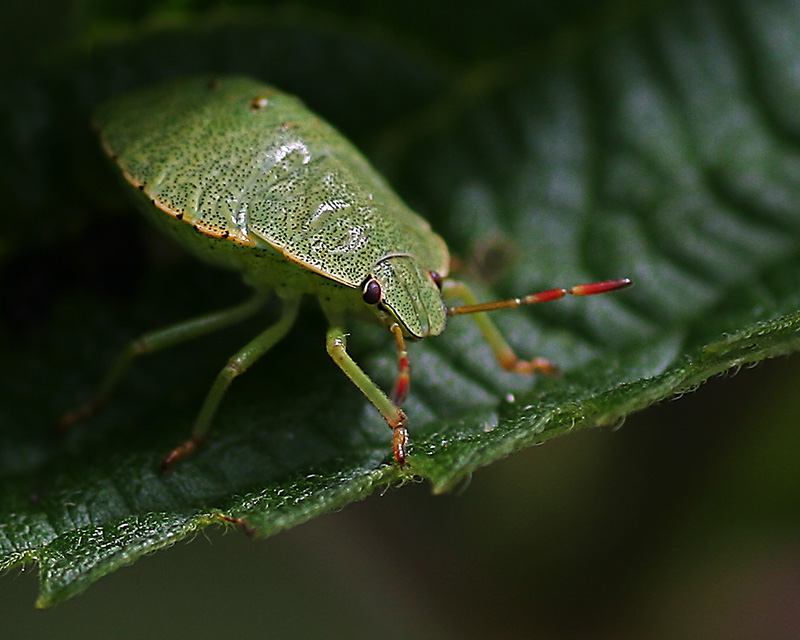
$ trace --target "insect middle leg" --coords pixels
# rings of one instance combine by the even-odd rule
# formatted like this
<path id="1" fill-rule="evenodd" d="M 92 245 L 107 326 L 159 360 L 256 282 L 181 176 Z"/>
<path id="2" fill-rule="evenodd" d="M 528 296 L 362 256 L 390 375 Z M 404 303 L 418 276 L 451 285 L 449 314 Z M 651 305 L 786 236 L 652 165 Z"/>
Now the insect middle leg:
<path id="1" fill-rule="evenodd" d="M 130 342 L 119 355 L 92 397 L 81 406 L 63 415 L 57 424 L 57 429 L 63 432 L 68 430 L 77 423 L 90 417 L 98 411 L 112 393 L 118 386 L 129 367 L 137 357 L 159 351 L 216 331 L 244 320 L 251 316 L 266 303 L 269 294 L 260 292 L 243 303 L 226 309 L 201 316 L 157 330 L 149 332 Z"/>
<path id="2" fill-rule="evenodd" d="M 165 473 L 178 461 L 192 454 L 204 441 L 220 403 L 232 381 L 244 372 L 287 334 L 295 322 L 300 304 L 301 296 L 283 297 L 283 307 L 278 320 L 230 358 L 216 378 L 208 394 L 194 423 L 190 437 L 164 457 L 160 466 L 160 472 Z"/>
<path id="3" fill-rule="evenodd" d="M 534 358 L 530 360 L 525 360 L 518 357 L 495 324 L 485 313 L 474 313 L 472 318 L 481 333 L 491 348 L 498 362 L 503 369 L 520 374 L 531 374 L 538 372 L 549 374 L 554 374 L 558 372 L 557 367 L 548 360 L 541 358 Z M 458 298 L 462 300 L 468 305 L 476 305 L 478 301 L 471 289 L 465 284 L 459 281 L 447 279 L 444 283 L 442 294 L 448 298 Z"/>
<path id="4" fill-rule="evenodd" d="M 384 418 L 392 430 L 393 438 L 393 451 L 395 459 L 401 466 L 406 464 L 408 433 L 405 426 L 406 418 L 405 414 L 356 363 L 347 352 L 347 337 L 340 318 L 329 314 L 330 326 L 327 333 L 326 342 L 327 351 L 334 361 L 340 368 L 378 410 Z"/>

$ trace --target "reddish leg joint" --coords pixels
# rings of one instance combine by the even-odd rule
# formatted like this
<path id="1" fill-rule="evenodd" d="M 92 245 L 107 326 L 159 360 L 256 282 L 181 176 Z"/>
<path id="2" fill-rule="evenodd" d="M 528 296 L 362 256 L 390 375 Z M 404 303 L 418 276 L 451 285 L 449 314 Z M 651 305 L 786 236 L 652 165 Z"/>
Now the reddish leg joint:
<path id="1" fill-rule="evenodd" d="M 245 519 L 236 517 L 231 517 L 220 513 L 216 515 L 222 520 L 231 524 L 239 526 L 248 536 L 253 537 L 257 534 L 256 530 L 247 523 Z"/>
<path id="2" fill-rule="evenodd" d="M 394 457 L 397 463 L 401 466 L 406 466 L 408 432 L 403 423 L 393 428 L 392 434 L 393 434 L 392 444 Z M 403 420 L 405 420 L 405 415 L 403 415 Z"/>
<path id="3" fill-rule="evenodd" d="M 98 403 L 94 402 L 86 402 L 78 408 L 63 415 L 56 425 L 56 432 L 59 434 L 64 434 L 73 428 L 76 424 L 85 420 L 92 416 L 98 408 Z"/>
<path id="4" fill-rule="evenodd" d="M 559 373 L 557 367 L 548 360 L 543 358 L 534 358 L 530 360 L 525 360 L 519 359 L 514 352 L 510 350 L 497 355 L 498 361 L 503 369 L 514 373 L 523 374 L 533 374 L 537 372 L 552 375 Z"/>
<path id="5" fill-rule="evenodd" d="M 167 454 L 159 466 L 159 470 L 162 475 L 166 475 L 177 462 L 193 454 L 203 442 L 204 438 L 190 438 Z"/>
<path id="6" fill-rule="evenodd" d="M 408 392 L 410 385 L 410 363 L 406 346 L 401 327 L 395 323 L 390 328 L 395 338 L 398 357 L 398 374 L 395 383 L 393 395 L 393 400 L 395 404 L 400 405 L 404 400 Z"/>
<path id="7" fill-rule="evenodd" d="M 410 385 L 410 363 L 402 329 L 396 322 L 390 328 L 395 338 L 398 357 L 398 373 L 395 383 L 392 400 L 397 407 L 402 404 L 408 392 Z M 400 466 L 406 466 L 408 432 L 405 426 L 406 416 L 398 407 L 398 417 L 397 424 L 390 424 L 392 431 L 393 454 L 396 461 Z"/>

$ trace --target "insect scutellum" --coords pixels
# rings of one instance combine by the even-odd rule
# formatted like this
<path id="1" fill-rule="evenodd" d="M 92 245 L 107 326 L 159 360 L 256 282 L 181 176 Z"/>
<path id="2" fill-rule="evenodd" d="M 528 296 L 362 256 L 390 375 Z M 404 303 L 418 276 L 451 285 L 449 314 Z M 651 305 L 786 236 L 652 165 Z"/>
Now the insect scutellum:
<path id="1" fill-rule="evenodd" d="M 94 413 L 111 394 L 134 358 L 238 323 L 263 307 L 273 289 L 283 301 L 278 319 L 231 357 L 219 373 L 201 407 L 189 438 L 169 453 L 160 464 L 163 472 L 196 450 L 206 437 L 228 385 L 286 335 L 296 319 L 303 294 L 316 295 L 329 322 L 325 346 L 332 359 L 378 410 L 393 431 L 393 456 L 400 465 L 407 464 L 406 416 L 400 406 L 409 389 L 410 367 L 406 342 L 441 334 L 449 316 L 471 314 L 504 369 L 524 374 L 556 371 L 547 359 L 519 359 L 485 312 L 553 300 L 568 295 L 591 295 L 617 290 L 631 284 L 627 279 L 553 289 L 513 299 L 480 304 L 467 286 L 449 277 L 450 257 L 445 243 L 422 218 L 408 208 L 369 163 L 344 137 L 293 97 L 249 77 L 193 78 L 150 88 L 109 100 L 96 111 L 95 122 L 102 146 L 147 216 L 197 257 L 240 272 L 256 293 L 243 304 L 149 333 L 127 345 L 91 400 L 61 419 L 63 429 Z M 346 317 L 352 315 L 373 317 L 394 335 L 399 370 L 391 397 L 371 380 L 347 352 Z M 447 306 L 445 299 L 461 299 L 463 306 Z"/>

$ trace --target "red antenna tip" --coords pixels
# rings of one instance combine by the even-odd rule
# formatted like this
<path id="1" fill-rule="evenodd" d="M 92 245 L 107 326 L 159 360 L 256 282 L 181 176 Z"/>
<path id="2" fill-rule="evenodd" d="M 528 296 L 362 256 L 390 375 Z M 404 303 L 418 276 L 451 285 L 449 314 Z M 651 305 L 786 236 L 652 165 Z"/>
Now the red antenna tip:
<path id="1" fill-rule="evenodd" d="M 575 286 L 569 289 L 569 293 L 575 295 L 594 295 L 618 290 L 630 286 L 633 282 L 627 278 L 613 280 Z"/>

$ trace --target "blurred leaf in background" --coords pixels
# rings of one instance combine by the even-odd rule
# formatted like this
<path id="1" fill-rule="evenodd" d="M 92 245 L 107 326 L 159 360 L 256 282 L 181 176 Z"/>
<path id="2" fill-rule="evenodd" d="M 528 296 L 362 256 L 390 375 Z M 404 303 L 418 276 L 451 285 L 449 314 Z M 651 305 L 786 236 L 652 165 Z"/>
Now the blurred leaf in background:
<path id="1" fill-rule="evenodd" d="M 21 63 L 7 69 L 0 97 L 0 184 L 6 199 L 0 213 L 0 333 L 0 567 L 38 561 L 42 582 L 39 605 L 46 606 L 70 597 L 110 571 L 226 518 L 240 518 L 261 534 L 273 533 L 349 503 L 404 478 L 389 462 L 387 428 L 324 353 L 324 324 L 311 303 L 290 337 L 231 389 L 206 448 L 164 479 L 155 472 L 157 461 L 184 436 L 217 368 L 267 320 L 138 362 L 105 412 L 59 442 L 50 437 L 57 416 L 85 398 L 121 345 L 141 332 L 236 302 L 247 293 L 235 276 L 199 266 L 159 237 L 133 212 L 101 158 L 87 122 L 93 107 L 105 97 L 158 80 L 208 72 L 253 75 L 298 95 L 369 154 L 402 196 L 440 231 L 485 299 L 604 278 L 631 276 L 638 286 L 626 293 L 498 314 L 496 319 L 519 352 L 551 358 L 565 370 L 561 378 L 524 380 L 500 371 L 471 323 L 454 319 L 443 336 L 412 346 L 412 392 L 407 405 L 413 442 L 412 469 L 439 493 L 461 486 L 473 471 L 533 444 L 590 426 L 619 424 L 626 414 L 693 388 L 714 374 L 797 349 L 800 300 L 800 157 L 797 153 L 800 4 L 782 1 L 507 2 L 489 8 L 440 4 L 312 3 L 51 3 L 46 26 L 18 1 L 2 9 L 11 33 L 2 46 Z M 710 410 L 688 412 L 663 432 L 627 427 L 611 438 L 585 434 L 515 456 L 500 466 L 499 495 L 479 503 L 482 518 L 432 505 L 430 536 L 415 536 L 393 510 L 377 518 L 388 555 L 401 543 L 460 535 L 463 554 L 417 555 L 421 572 L 444 572 L 454 580 L 418 579 L 435 593 L 474 579 L 518 596 L 496 603 L 487 590 L 454 589 L 463 599 L 486 598 L 499 612 L 463 630 L 506 620 L 510 638 L 516 633 L 512 612 L 533 606 L 544 634 L 591 630 L 636 636 L 632 628 L 691 634 L 656 595 L 633 595 L 647 572 L 683 607 L 686 603 L 668 575 L 701 602 L 717 581 L 696 573 L 679 558 L 710 559 L 693 540 L 722 540 L 721 561 L 740 557 L 749 540 L 782 541 L 751 557 L 754 575 L 796 551 L 798 479 L 792 405 L 797 366 L 789 360 L 772 383 L 716 383 Z M 390 338 L 377 327 L 352 325 L 353 354 L 384 387 L 390 387 L 395 367 Z M 561 603 L 582 579 L 600 591 L 604 574 L 627 577 L 626 585 L 602 598 L 578 598 L 586 627 L 540 603 Z M 635 557 L 656 530 L 671 541 L 656 545 L 675 574 Z M 572 445 L 581 463 L 572 479 L 562 478 L 558 451 Z M 456 565 L 475 553 L 480 540 L 487 565 Z M 733 537 L 707 537 L 706 522 L 734 531 Z M 609 448 L 630 446 L 633 476 L 625 477 L 624 455 Z M 750 421 L 723 410 L 736 399 Z M 441 605 L 454 620 L 459 595 Z M 788 609 L 773 599 L 776 621 Z M 535 586 L 530 572 L 552 578 Z M 416 527 L 424 507 L 409 510 Z M 759 534 L 740 533 L 758 520 Z M 391 593 L 393 573 L 381 577 Z M 435 517 L 442 508 L 454 522 Z"/>

